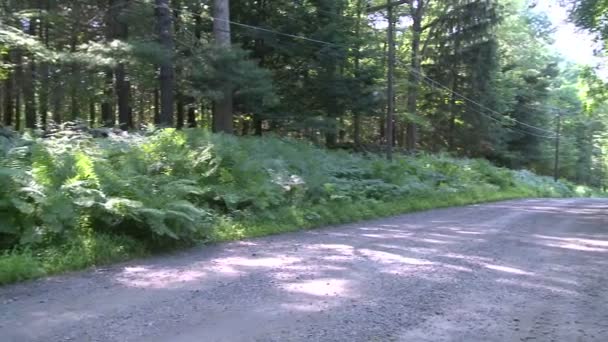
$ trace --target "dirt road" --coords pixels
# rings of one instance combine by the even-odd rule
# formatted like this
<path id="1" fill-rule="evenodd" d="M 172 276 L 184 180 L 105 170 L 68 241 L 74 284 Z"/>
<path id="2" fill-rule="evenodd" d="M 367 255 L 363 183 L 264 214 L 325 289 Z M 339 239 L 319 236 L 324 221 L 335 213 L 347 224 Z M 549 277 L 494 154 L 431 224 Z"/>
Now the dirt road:
<path id="1" fill-rule="evenodd" d="M 201 248 L 170 257 L 161 257 L 29 283 L 0 288 L 0 340 L 4 342 L 21 341 L 302 341 L 608 341 L 608 201 L 596 199 L 544 200 L 515 201 L 432 211 L 374 221 Z"/>

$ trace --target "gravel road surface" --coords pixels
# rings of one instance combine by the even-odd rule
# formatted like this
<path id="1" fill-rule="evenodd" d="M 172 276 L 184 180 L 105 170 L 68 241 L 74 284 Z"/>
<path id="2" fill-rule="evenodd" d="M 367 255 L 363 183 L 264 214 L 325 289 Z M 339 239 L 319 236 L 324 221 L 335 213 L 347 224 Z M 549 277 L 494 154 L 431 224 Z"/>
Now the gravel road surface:
<path id="1" fill-rule="evenodd" d="M 594 341 L 608 341 L 608 199 L 534 199 L 437 210 L 360 223 L 199 248 L 170 256 L 159 257 L 0 288 L 0 341 L 147 341 L 196 342 L 219 341 Z"/>

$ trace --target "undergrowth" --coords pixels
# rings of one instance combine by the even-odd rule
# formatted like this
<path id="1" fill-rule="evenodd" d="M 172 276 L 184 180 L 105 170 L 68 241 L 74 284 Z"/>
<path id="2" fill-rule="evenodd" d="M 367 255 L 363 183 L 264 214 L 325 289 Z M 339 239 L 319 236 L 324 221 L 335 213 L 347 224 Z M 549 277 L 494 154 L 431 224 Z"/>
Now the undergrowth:
<path id="1" fill-rule="evenodd" d="M 417 210 L 513 198 L 587 196 L 593 194 L 590 189 L 536 175 L 527 171 L 515 171 L 496 167 L 484 160 L 456 159 L 443 155 L 405 156 L 389 162 L 377 156 L 352 154 L 345 151 L 328 151 L 300 141 L 268 137 L 260 138 L 216 135 L 200 130 L 179 131 L 168 129 L 152 133 L 127 135 L 112 135 L 108 138 L 96 139 L 83 132 L 63 130 L 44 138 L 28 136 L 0 137 L 0 284 L 114 262 L 195 243 L 224 241 L 392 215 Z"/>

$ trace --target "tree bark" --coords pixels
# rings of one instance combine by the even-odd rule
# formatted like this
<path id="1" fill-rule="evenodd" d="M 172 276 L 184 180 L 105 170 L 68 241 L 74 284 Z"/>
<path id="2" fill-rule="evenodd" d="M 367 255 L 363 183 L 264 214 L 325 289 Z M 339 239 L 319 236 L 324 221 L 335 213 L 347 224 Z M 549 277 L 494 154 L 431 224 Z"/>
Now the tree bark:
<path id="1" fill-rule="evenodd" d="M 416 8 L 412 10 L 412 29 L 411 52 L 411 71 L 409 74 L 409 85 L 407 101 L 407 108 L 410 115 L 415 116 L 417 112 L 417 103 L 419 83 L 419 79 L 421 71 L 420 52 L 421 35 L 422 29 L 423 10 L 425 5 L 423 0 L 418 0 Z M 407 133 L 406 142 L 406 149 L 411 152 L 415 150 L 417 146 L 418 136 L 417 127 L 415 123 L 409 122 L 406 129 Z"/>
<path id="2" fill-rule="evenodd" d="M 104 127 L 113 127 L 115 123 L 115 118 L 114 109 L 111 101 L 113 93 L 112 89 L 113 81 L 113 73 L 111 69 L 107 69 L 105 73 L 105 81 L 104 100 L 101 106 L 101 120 Z"/>
<path id="3" fill-rule="evenodd" d="M 128 79 L 125 63 L 121 61 L 115 66 L 114 71 L 115 82 L 114 86 L 117 100 L 119 128 L 123 130 L 127 130 L 133 127 L 132 110 L 130 103 L 130 83 Z M 126 41 L 128 38 L 129 28 L 125 18 L 123 18 L 124 12 L 129 7 L 129 0 L 109 0 L 108 40 L 116 40 Z"/>
<path id="4" fill-rule="evenodd" d="M 176 91 L 176 95 L 177 99 L 176 105 L 177 109 L 176 114 L 176 120 L 177 118 L 176 127 L 178 129 L 183 129 L 184 125 L 185 113 L 185 109 L 184 96 L 178 91 Z"/>
<path id="5" fill-rule="evenodd" d="M 450 100 L 450 114 L 448 136 L 448 149 L 452 151 L 456 150 L 455 141 L 456 128 L 457 108 L 456 102 L 457 98 L 456 94 L 458 85 L 458 75 L 456 71 L 453 71 L 452 79 L 452 83 L 451 90 L 452 92 Z M 453 67 L 456 68 L 456 66 Z"/>
<path id="6" fill-rule="evenodd" d="M 260 68 L 265 68 L 266 59 L 265 42 L 263 38 L 256 38 L 254 44 L 254 55 L 258 60 L 258 64 Z M 258 0 L 257 3 L 257 10 L 256 25 L 260 25 L 266 21 L 266 10 L 267 0 Z M 259 136 L 263 136 L 263 116 L 259 113 L 254 113 L 252 118 L 253 122 L 254 135 Z"/>
<path id="7" fill-rule="evenodd" d="M 362 84 L 359 79 L 360 75 L 361 43 L 360 36 L 362 16 L 363 14 L 363 0 L 358 0 L 356 5 L 357 7 L 356 13 L 357 21 L 355 31 L 355 36 L 357 40 L 357 45 L 355 53 L 354 62 L 354 71 L 356 80 L 358 84 Z M 356 147 L 361 146 L 361 114 L 359 108 L 355 108 L 353 122 L 354 120 L 354 130 L 353 134 L 354 138 L 354 143 Z"/>
<path id="8" fill-rule="evenodd" d="M 184 126 L 185 114 L 185 97 L 179 83 L 176 81 L 175 88 L 176 114 L 176 128 L 181 130 Z M 174 35 L 179 38 L 181 27 L 181 5 L 182 5 L 180 0 L 172 0 L 173 10 L 173 19 Z M 175 76 L 177 80 L 181 80 L 183 77 L 182 75 L 183 71 L 181 67 L 178 62 L 175 68 Z M 178 48 L 178 55 L 187 55 L 190 53 L 187 51 L 181 51 Z"/>
<path id="9" fill-rule="evenodd" d="M 15 70 L 14 74 L 15 80 L 14 87 L 15 87 L 14 91 L 15 107 L 14 127 L 17 131 L 21 130 L 21 118 L 22 114 L 21 109 L 21 95 L 22 97 L 24 75 L 23 70 L 23 52 L 19 49 L 15 49 L 15 56 L 14 60 L 15 64 Z"/>
<path id="10" fill-rule="evenodd" d="M 40 121 L 40 125 L 41 129 L 46 130 L 48 117 L 49 108 L 50 66 L 48 62 L 44 61 L 40 63 L 40 82 L 39 99 Z M 40 38 L 44 43 L 45 47 L 50 48 L 49 35 L 49 23 L 48 18 L 44 18 L 41 23 Z M 51 9 L 50 1 L 39 0 L 38 4 L 40 8 L 44 8 L 49 13 Z M 46 5 L 42 4 L 46 1 Z"/>
<path id="11" fill-rule="evenodd" d="M 124 63 L 120 63 L 114 68 L 115 82 L 115 90 L 117 97 L 118 111 L 118 115 L 119 125 L 120 129 L 125 131 L 133 127 L 133 121 L 131 116 L 130 97 L 130 83 L 127 79 L 125 67 Z"/>
<path id="12" fill-rule="evenodd" d="M 154 108 L 154 116 L 153 120 L 155 125 L 159 125 L 160 123 L 160 92 L 158 87 L 157 86 L 154 90 L 153 94 Z"/>
<path id="13" fill-rule="evenodd" d="M 160 102 L 159 125 L 169 127 L 173 125 L 174 93 L 175 82 L 173 61 L 174 45 L 172 31 L 172 18 L 168 0 L 156 0 L 156 13 L 159 41 L 164 53 L 163 60 L 160 66 L 159 84 L 160 92 Z"/>
<path id="14" fill-rule="evenodd" d="M 93 99 L 90 99 L 89 104 L 89 127 L 95 127 L 96 116 L 96 112 L 95 103 Z"/>
<path id="15" fill-rule="evenodd" d="M 23 79 L 23 87 L 22 92 L 23 92 L 25 107 L 25 129 L 36 129 L 36 117 L 37 113 L 36 106 L 36 93 L 35 89 L 36 85 L 36 65 L 32 55 L 28 53 L 28 62 Z M 36 36 L 36 19 L 33 18 L 29 20 L 28 27 L 28 34 L 32 36 Z"/>
<path id="16" fill-rule="evenodd" d="M 229 84 L 225 84 L 221 87 L 222 99 L 214 101 L 213 114 L 213 131 L 231 134 L 233 133 L 233 103 L 232 86 Z M 216 46 L 223 50 L 229 50 L 231 47 L 230 14 L 229 7 L 229 0 L 214 0 L 214 6 L 213 11 L 214 15 L 213 28 Z"/>
<path id="17" fill-rule="evenodd" d="M 4 118 L 3 122 L 5 126 L 9 127 L 13 125 L 14 109 L 14 78 L 12 73 L 9 73 L 7 77 L 4 81 L 4 99 L 3 97 Z M 4 56 L 4 61 L 7 63 L 11 63 L 10 52 Z"/>
<path id="18" fill-rule="evenodd" d="M 191 104 L 189 108 L 188 109 L 187 118 L 188 126 L 189 128 L 193 128 L 197 127 L 196 116 L 196 110 Z"/>
<path id="19" fill-rule="evenodd" d="M 63 101 L 65 94 L 65 84 L 62 80 L 61 75 L 55 70 L 51 75 L 51 79 L 53 84 L 51 100 L 52 104 L 52 120 L 54 124 L 60 124 L 63 118 L 62 117 Z"/>

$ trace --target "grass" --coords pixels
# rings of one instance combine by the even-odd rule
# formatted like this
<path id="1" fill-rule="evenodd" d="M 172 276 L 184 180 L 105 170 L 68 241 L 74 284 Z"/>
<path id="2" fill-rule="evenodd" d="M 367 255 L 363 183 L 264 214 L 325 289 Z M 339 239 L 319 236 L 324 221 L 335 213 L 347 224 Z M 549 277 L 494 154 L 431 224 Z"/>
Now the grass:
<path id="1" fill-rule="evenodd" d="M 303 208 L 287 207 L 265 217 L 239 220 L 223 219 L 212 230 L 208 243 L 217 243 L 238 240 L 322 227 L 327 225 L 348 223 L 424 210 L 519 198 L 534 197 L 540 194 L 522 189 L 514 188 L 506 191 L 490 192 L 477 189 L 460 193 L 427 195 L 414 198 L 403 198 L 388 202 L 374 201 L 343 203 L 331 203 Z M 98 234 L 87 238 L 75 240 L 69 243 L 58 246 L 51 246 L 35 251 L 28 249 L 17 249 L 6 252 L 0 256 L 0 284 L 8 284 L 81 269 L 115 263 L 145 256 L 154 252 L 133 238 Z"/>
<path id="2" fill-rule="evenodd" d="M 536 175 L 528 171 L 499 168 L 484 160 L 455 158 L 445 155 L 404 156 L 389 162 L 379 157 L 323 149 L 304 142 L 272 137 L 248 138 L 212 134 L 201 130 L 163 130 L 155 133 L 97 139 L 69 130 L 52 138 L 29 140 L 22 138 L 0 141 L 0 284 L 6 284 L 173 250 L 196 243 L 216 243 L 383 217 L 423 210 L 516 198 L 588 196 L 595 194 L 592 189 Z"/>
<path id="3" fill-rule="evenodd" d="M 97 234 L 87 238 L 75 240 L 65 244 L 41 248 L 34 251 L 27 248 L 8 251 L 0 256 L 0 285 L 13 283 L 76 270 L 80 270 L 89 267 L 110 264 L 148 255 L 149 251 L 140 243 L 130 238 L 125 237 Z"/>
<path id="4" fill-rule="evenodd" d="M 225 242 L 255 237 L 259 237 L 321 227 L 329 225 L 350 223 L 426 210 L 467 205 L 513 199 L 537 197 L 542 195 L 525 189 L 514 188 L 509 190 L 498 192 L 487 192 L 477 189 L 460 193 L 446 194 L 434 194 L 409 198 L 399 199 L 387 202 L 375 201 L 369 201 L 353 203 L 331 203 L 303 209 L 294 207 L 285 208 L 272 217 L 250 221 L 239 221 L 227 220 L 220 223 L 212 232 L 211 242 Z"/>

